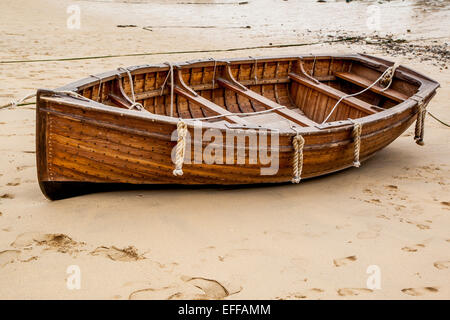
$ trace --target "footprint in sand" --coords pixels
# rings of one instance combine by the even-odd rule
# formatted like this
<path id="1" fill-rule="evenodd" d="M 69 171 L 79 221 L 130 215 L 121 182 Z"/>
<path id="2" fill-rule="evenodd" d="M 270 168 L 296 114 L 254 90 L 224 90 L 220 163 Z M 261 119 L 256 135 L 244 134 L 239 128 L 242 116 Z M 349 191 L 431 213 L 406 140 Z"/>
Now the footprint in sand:
<path id="1" fill-rule="evenodd" d="M 0 198 L 5 199 L 14 199 L 14 195 L 9 193 L 4 193 L 6 194 L 2 194 L 0 197 Z"/>
<path id="2" fill-rule="evenodd" d="M 406 246 L 400 249 L 406 252 L 416 252 L 421 248 L 425 248 L 425 245 L 423 244 L 417 244 L 413 246 Z"/>
<path id="3" fill-rule="evenodd" d="M 450 201 L 443 201 L 439 203 L 442 203 L 440 204 L 444 206 L 444 209 L 450 210 Z"/>
<path id="4" fill-rule="evenodd" d="M 355 256 L 349 256 L 347 257 L 336 259 L 333 260 L 334 265 L 337 267 L 343 266 L 348 264 L 349 263 L 357 260 L 357 257 Z"/>
<path id="5" fill-rule="evenodd" d="M 16 167 L 17 172 L 18 171 L 22 171 L 28 168 L 35 167 L 31 165 L 22 165 L 24 166 L 20 166 Z"/>
<path id="6" fill-rule="evenodd" d="M 10 263 L 13 263 L 19 256 L 21 252 L 22 251 L 16 250 L 5 250 L 0 252 L 0 267 L 4 267 L 6 265 Z"/>
<path id="7" fill-rule="evenodd" d="M 114 246 L 109 247 L 101 246 L 89 253 L 94 256 L 103 256 L 108 258 L 114 261 L 120 261 L 125 262 L 141 260 L 146 259 L 143 255 L 139 254 L 137 249 L 133 246 L 129 246 L 125 248 L 121 249 Z"/>
<path id="8" fill-rule="evenodd" d="M 284 297 L 277 297 L 274 299 L 282 300 L 291 299 L 307 299 L 309 293 L 318 294 L 325 292 L 323 289 L 317 288 L 311 288 L 313 289 L 309 289 L 307 292 L 303 293 L 300 292 L 290 293 L 286 296 Z"/>
<path id="9" fill-rule="evenodd" d="M 183 283 L 178 285 L 169 286 L 157 289 L 153 288 L 150 288 L 138 290 L 130 294 L 129 298 L 130 300 L 155 299 L 180 300 L 208 300 L 212 299 L 216 300 L 224 298 L 241 291 L 242 287 L 234 289 L 228 289 L 222 284 L 216 280 L 199 277 L 190 277 L 182 276 Z"/>
<path id="10" fill-rule="evenodd" d="M 28 232 L 19 235 L 13 243 L 10 245 L 15 248 L 31 249 L 37 246 L 44 247 L 45 250 L 54 250 L 58 252 L 71 254 L 80 252 L 82 250 L 80 248 L 86 244 L 84 243 L 75 241 L 67 235 L 63 234 L 45 234 L 34 232 Z"/>
<path id="11" fill-rule="evenodd" d="M 187 277 L 182 277 L 182 280 L 198 288 L 204 292 L 205 298 L 212 299 L 222 299 L 230 295 L 229 291 L 219 282 L 215 280 L 199 277 L 195 277 L 191 278 Z"/>
<path id="12" fill-rule="evenodd" d="M 149 288 L 137 290 L 131 293 L 128 298 L 130 300 L 166 300 L 179 292 L 178 288 L 174 286 L 166 286 L 168 287 L 154 288 Z M 200 294 L 200 292 L 193 292 L 190 294 Z"/>
<path id="13" fill-rule="evenodd" d="M 6 184 L 8 186 L 16 186 L 20 185 L 20 179 L 14 179 L 14 180 Z"/>
<path id="14" fill-rule="evenodd" d="M 373 290 L 365 288 L 340 288 L 342 289 L 338 289 L 337 292 L 339 295 L 340 296 L 357 296 L 361 294 L 373 293 Z"/>
<path id="15" fill-rule="evenodd" d="M 400 290 L 404 293 L 411 296 L 421 296 L 430 293 L 435 293 L 439 292 L 438 288 L 436 287 L 422 287 L 420 288 L 407 288 Z"/>
<path id="16" fill-rule="evenodd" d="M 450 268 L 450 260 L 448 261 L 438 261 L 433 264 L 435 268 L 442 270 L 442 269 L 446 269 Z"/>

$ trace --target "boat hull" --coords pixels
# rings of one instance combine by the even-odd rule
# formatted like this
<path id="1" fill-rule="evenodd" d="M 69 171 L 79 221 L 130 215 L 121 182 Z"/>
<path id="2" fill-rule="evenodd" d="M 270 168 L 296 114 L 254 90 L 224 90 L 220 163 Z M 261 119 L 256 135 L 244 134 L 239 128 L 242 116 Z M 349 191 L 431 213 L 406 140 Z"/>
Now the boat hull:
<path id="1" fill-rule="evenodd" d="M 250 144 L 249 130 L 208 123 L 200 127 L 194 122 L 187 122 L 187 130 L 191 138 L 187 144 L 188 155 L 184 158 L 183 175 L 174 175 L 174 156 L 177 144 L 177 119 L 169 119 L 151 114 L 143 114 L 133 110 L 119 109 L 92 103 L 71 97 L 54 97 L 55 91 L 39 89 L 37 97 L 37 133 L 36 137 L 38 177 L 42 192 L 50 199 L 60 199 L 87 189 L 87 182 L 91 191 L 97 184 L 123 184 L 146 185 L 150 184 L 211 185 L 240 185 L 290 182 L 293 178 L 293 166 L 295 154 L 293 139 L 296 133 L 291 131 L 263 130 L 256 130 L 257 146 Z M 300 132 L 305 141 L 301 179 L 316 177 L 345 169 L 353 166 L 355 147 L 352 123 L 336 122 L 328 128 L 310 130 L 303 128 Z M 398 138 L 416 119 L 419 109 L 417 100 L 409 99 L 387 111 L 357 119 L 362 127 L 359 156 L 361 163 Z M 428 103 L 435 91 L 436 86 L 426 92 L 423 102 Z M 267 145 L 262 147 L 260 142 L 264 137 Z M 233 144 L 243 138 L 244 144 Z M 207 133 L 214 130 L 214 139 Z"/>

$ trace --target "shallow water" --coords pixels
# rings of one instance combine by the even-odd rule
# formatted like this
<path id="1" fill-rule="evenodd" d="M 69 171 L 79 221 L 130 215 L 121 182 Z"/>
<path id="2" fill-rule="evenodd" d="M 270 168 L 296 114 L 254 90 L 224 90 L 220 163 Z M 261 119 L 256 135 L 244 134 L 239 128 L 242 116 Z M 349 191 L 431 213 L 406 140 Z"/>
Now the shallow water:
<path id="1" fill-rule="evenodd" d="M 164 1 L 89 0 L 79 2 L 90 11 L 110 15 L 119 23 L 170 29 L 181 28 L 208 27 L 220 29 L 239 28 L 232 32 L 253 36 L 266 35 L 277 36 L 279 40 L 291 38 L 298 36 L 305 32 L 325 32 L 329 33 L 345 31 L 349 32 L 391 34 L 402 35 L 408 38 L 416 38 L 420 36 L 433 37 L 449 37 L 450 23 L 450 1 L 446 0 L 428 1 L 421 0 L 399 1 L 352 1 L 348 3 L 344 0 L 327 1 L 326 3 L 320 3 L 314 0 L 288 1 L 260 0 L 256 1 L 208 0 L 180 0 Z M 211 30 L 219 37 L 233 37 L 233 34 L 224 34 L 216 30 Z"/>

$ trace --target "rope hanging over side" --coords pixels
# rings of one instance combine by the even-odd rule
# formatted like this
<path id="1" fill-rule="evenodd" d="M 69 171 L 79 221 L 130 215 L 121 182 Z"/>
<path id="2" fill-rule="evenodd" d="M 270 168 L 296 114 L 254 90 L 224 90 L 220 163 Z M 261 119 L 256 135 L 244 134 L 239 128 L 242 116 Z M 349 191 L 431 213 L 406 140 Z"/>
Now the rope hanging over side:
<path id="1" fill-rule="evenodd" d="M 414 139 L 417 144 L 423 146 L 424 144 L 424 140 L 423 142 L 424 136 L 424 124 L 426 112 L 426 105 L 422 100 L 418 105 L 419 108 L 416 121 L 415 130 L 415 135 Z"/>
<path id="2" fill-rule="evenodd" d="M 353 166 L 356 167 L 360 167 L 360 163 L 359 159 L 360 155 L 361 137 L 362 127 L 360 123 L 353 121 L 354 123 L 352 134 L 353 138 L 354 148 L 354 155 Z"/>
<path id="3" fill-rule="evenodd" d="M 177 123 L 177 138 L 176 153 L 175 168 L 173 171 L 173 175 L 175 176 L 179 176 L 183 175 L 183 171 L 182 168 L 184 160 L 186 141 L 187 128 L 186 123 L 181 120 Z"/>
<path id="4" fill-rule="evenodd" d="M 294 155 L 293 160 L 293 174 L 292 183 L 296 183 L 296 184 L 300 183 L 303 166 L 303 150 L 305 142 L 304 138 L 298 133 L 293 138 Z"/>

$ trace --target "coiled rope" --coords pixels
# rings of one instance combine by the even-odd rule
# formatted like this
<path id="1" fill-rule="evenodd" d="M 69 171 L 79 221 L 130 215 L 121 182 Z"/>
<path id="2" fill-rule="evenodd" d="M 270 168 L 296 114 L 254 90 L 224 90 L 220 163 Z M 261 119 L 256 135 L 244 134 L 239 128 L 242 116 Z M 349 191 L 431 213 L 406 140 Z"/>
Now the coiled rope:
<path id="1" fill-rule="evenodd" d="M 293 141 L 292 142 L 294 150 L 293 163 L 293 174 L 292 183 L 298 184 L 301 180 L 301 176 L 303 167 L 303 150 L 305 142 L 305 141 L 302 135 L 300 135 L 297 131 L 297 134 L 293 137 Z"/>
<path id="2" fill-rule="evenodd" d="M 180 120 L 177 124 L 177 140 L 176 151 L 175 168 L 173 171 L 173 175 L 176 176 L 182 176 L 183 174 L 182 166 L 183 166 L 185 152 L 186 144 L 187 127 L 186 123 L 182 120 L 180 118 Z"/>
<path id="3" fill-rule="evenodd" d="M 360 154 L 361 138 L 362 126 L 361 124 L 357 122 L 352 119 L 348 119 L 354 123 L 352 134 L 354 146 L 354 155 L 353 166 L 356 167 L 360 167 L 360 160 L 359 162 Z"/>
<path id="4" fill-rule="evenodd" d="M 425 116 L 427 112 L 426 109 L 426 103 L 422 101 L 421 100 L 418 104 L 418 111 L 415 128 L 415 135 L 414 139 L 417 144 L 423 146 L 424 144 L 423 137 L 424 139 L 424 126 Z"/>

